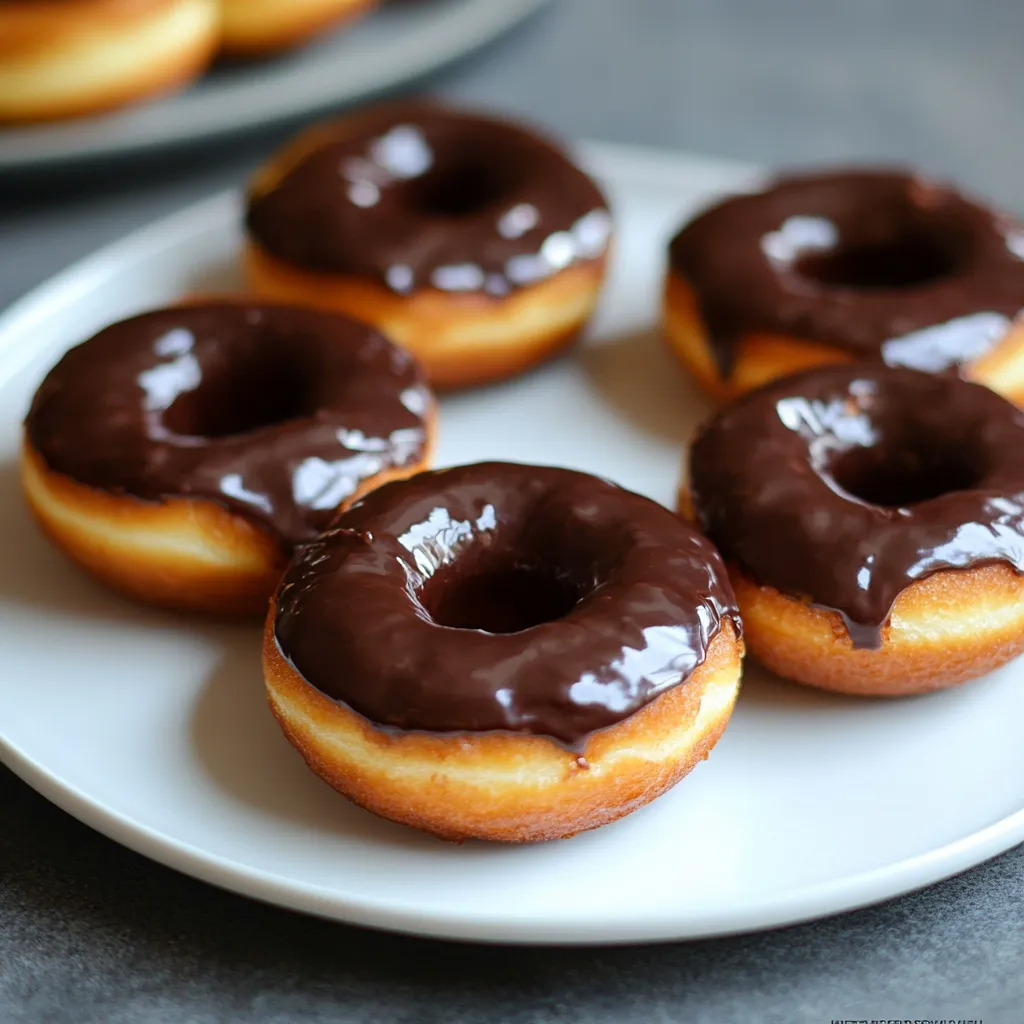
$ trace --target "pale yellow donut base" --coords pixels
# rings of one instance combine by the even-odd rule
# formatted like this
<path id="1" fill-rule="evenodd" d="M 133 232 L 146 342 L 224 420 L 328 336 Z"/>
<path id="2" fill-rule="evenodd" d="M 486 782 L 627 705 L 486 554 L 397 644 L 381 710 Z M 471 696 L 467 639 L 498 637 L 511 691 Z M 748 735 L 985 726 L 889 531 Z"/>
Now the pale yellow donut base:
<path id="1" fill-rule="evenodd" d="M 102 583 L 139 601 L 153 605 L 201 613 L 263 616 L 288 559 L 277 540 L 243 517 L 207 500 L 180 498 L 151 502 L 90 488 L 49 469 L 37 451 L 26 440 L 21 455 L 21 484 L 34 516 L 53 543 Z M 430 446 L 418 464 L 382 473 L 370 479 L 345 503 L 346 507 L 375 486 L 413 474 L 429 466 Z"/>
<path id="2" fill-rule="evenodd" d="M 274 539 L 251 523 L 213 503 L 196 499 L 174 499 L 157 503 L 95 490 L 48 469 L 36 451 L 26 443 L 22 452 L 21 472 L 22 486 L 35 517 L 54 543 L 101 582 L 135 599 L 154 605 L 203 612 L 261 614 L 284 568 L 285 556 Z"/>
<path id="3" fill-rule="evenodd" d="M 258 56 L 298 45 L 331 26 L 357 16 L 376 6 L 379 0 L 220 0 L 222 45 L 223 51 L 232 56 Z"/>
<path id="4" fill-rule="evenodd" d="M 217 47 L 219 11 L 216 0 L 70 0 L 52 5 L 14 2 L 0 9 L 0 122 L 34 121 L 77 116 L 112 108 L 185 84 L 206 69 Z"/>
<path id="5" fill-rule="evenodd" d="M 264 669 L 270 705 L 283 730 L 313 771 L 351 800 L 378 815 L 456 841 L 472 838 L 510 842 L 524 842 L 562 838 L 611 822 L 650 802 L 678 782 L 701 760 L 706 758 L 728 722 L 739 688 L 743 647 L 728 622 L 711 644 L 706 660 L 686 684 L 668 691 L 630 718 L 591 737 L 585 751 L 585 763 L 547 738 L 501 733 L 444 735 L 422 732 L 384 732 L 307 684 L 282 657 L 273 637 L 274 609 L 270 609 L 264 641 Z"/>
<path id="6" fill-rule="evenodd" d="M 770 381 L 816 366 L 854 361 L 850 354 L 834 346 L 781 335 L 754 333 L 743 335 L 736 347 L 732 371 L 726 380 L 721 377 L 693 289 L 678 273 L 670 270 L 666 282 L 663 311 L 664 336 L 668 345 L 706 393 L 719 401 L 727 401 Z M 989 387 L 1018 404 L 1024 403 L 1024 320 L 1018 319 L 999 343 L 962 371 L 966 378 Z"/>
<path id="7" fill-rule="evenodd" d="M 310 272 L 283 264 L 250 241 L 245 248 L 244 264 L 248 287 L 262 300 L 336 311 L 373 325 L 414 354 L 423 365 L 433 386 L 443 388 L 478 384 L 514 375 L 548 358 L 570 343 L 590 318 L 596 304 L 604 275 L 605 259 L 569 267 L 553 277 L 502 298 L 427 290 L 403 297 L 368 279 Z"/>

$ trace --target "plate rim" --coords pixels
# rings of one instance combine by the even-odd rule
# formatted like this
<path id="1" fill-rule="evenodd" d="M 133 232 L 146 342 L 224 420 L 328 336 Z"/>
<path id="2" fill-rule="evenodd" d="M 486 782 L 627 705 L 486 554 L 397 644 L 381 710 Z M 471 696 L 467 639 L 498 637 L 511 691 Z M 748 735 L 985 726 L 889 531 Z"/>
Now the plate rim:
<path id="1" fill-rule="evenodd" d="M 0 761 L 48 801 L 99 833 L 138 854 L 192 878 L 248 898 L 328 920 L 414 936 L 494 944 L 550 946 L 605 946 L 621 944 L 649 944 L 725 937 L 802 924 L 870 906 L 921 890 L 976 866 L 1012 848 L 1024 839 L 1024 808 L 969 835 L 913 857 L 835 881 L 782 892 L 741 907 L 692 916 L 683 929 L 675 916 L 620 920 L 596 918 L 553 926 L 545 918 L 465 913 L 442 918 L 433 913 L 410 909 L 399 900 L 360 900 L 315 884 L 299 884 L 202 849 L 138 822 L 106 806 L 21 752 L 0 734 Z"/>
<path id="2" fill-rule="evenodd" d="M 407 934 L 479 942 L 543 945 L 605 945 L 689 940 L 760 931 L 820 919 L 914 892 L 982 863 L 1024 841 L 1024 808 L 932 850 L 840 879 L 782 891 L 737 907 L 706 911 L 680 922 L 678 915 L 581 919 L 561 925 L 540 917 L 460 911 L 448 916 L 412 909 L 400 900 L 360 900 L 318 885 L 299 883 L 208 851 L 140 822 L 110 807 L 25 753 L 5 732 L 0 721 L 0 761 L 46 799 L 90 827 L 132 851 L 196 879 L 257 900 L 341 922 Z M 144 226 L 84 257 L 27 293 L 0 314 L 0 383 L 16 373 L 36 354 L 29 345 L 20 353 L 10 351 L 41 317 L 51 316 L 55 305 L 67 307 L 101 281 L 116 275 L 123 264 L 151 258 L 212 223 L 224 224 L 237 217 L 241 193 L 232 188 L 199 201 Z M 679 176 L 707 178 L 709 184 L 750 181 L 761 172 L 751 165 L 731 160 L 606 142 L 584 142 L 575 147 L 584 162 L 610 178 L 625 177 L 668 186 Z"/>
<path id="3" fill-rule="evenodd" d="M 271 91 L 268 105 L 263 94 L 239 113 L 237 108 L 231 117 L 202 121 L 168 131 L 131 124 L 128 138 L 115 128 L 111 134 L 105 134 L 106 116 L 34 126 L 0 126 L 0 174 L 121 159 L 157 151 L 199 145 L 216 138 L 227 138 L 268 128 L 333 108 L 344 108 L 379 93 L 414 81 L 459 60 L 499 38 L 549 4 L 553 0 L 463 0 L 468 10 L 460 17 L 471 19 L 461 26 L 444 7 L 435 14 L 438 25 L 446 20 L 459 30 L 441 35 L 445 44 L 431 49 L 422 44 L 406 57 L 401 73 L 385 73 L 386 63 L 349 87 L 312 97 Z M 91 139 L 89 129 L 91 119 L 101 128 L 98 139 Z M 70 141 L 65 136 L 67 127 L 72 129 Z M 145 110 L 145 102 L 138 107 L 125 108 Z"/>

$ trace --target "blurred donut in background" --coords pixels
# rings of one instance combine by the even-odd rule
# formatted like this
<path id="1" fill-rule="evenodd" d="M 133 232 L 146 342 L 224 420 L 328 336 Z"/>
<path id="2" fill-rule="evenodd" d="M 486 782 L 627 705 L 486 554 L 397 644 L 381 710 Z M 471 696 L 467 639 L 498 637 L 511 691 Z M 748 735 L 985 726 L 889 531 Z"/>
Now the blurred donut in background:
<path id="1" fill-rule="evenodd" d="M 256 57 L 273 53 L 304 43 L 323 31 L 366 12 L 377 5 L 380 0 L 220 0 L 221 16 L 221 48 L 229 57 Z"/>
<path id="2" fill-rule="evenodd" d="M 219 10 L 217 0 L 9 0 L 0 6 L 0 121 L 21 122 L 53 120 L 95 113 L 129 104 L 185 85 L 205 70 L 219 46 Z"/>

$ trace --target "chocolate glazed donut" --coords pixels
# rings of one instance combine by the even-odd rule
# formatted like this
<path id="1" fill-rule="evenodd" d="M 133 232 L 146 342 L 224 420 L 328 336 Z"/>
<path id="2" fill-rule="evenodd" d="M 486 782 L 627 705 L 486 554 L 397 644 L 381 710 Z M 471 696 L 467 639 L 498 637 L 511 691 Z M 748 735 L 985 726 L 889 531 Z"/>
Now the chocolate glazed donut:
<path id="1" fill-rule="evenodd" d="M 995 668 L 1024 649 L 1024 414 L 987 388 L 954 378 L 862 364 L 815 369 L 766 386 L 726 408 L 700 431 L 690 454 L 689 502 L 694 517 L 727 558 L 752 652 L 774 671 L 805 683 L 853 693 L 904 694 L 950 686 Z"/>
<path id="2" fill-rule="evenodd" d="M 282 727 L 313 770 L 348 797 L 378 814 L 452 839 L 477 838 L 522 841 L 567 836 L 618 818 L 667 790 L 710 750 L 727 722 L 738 688 L 742 651 L 736 607 L 721 560 L 709 543 L 662 506 L 593 477 L 562 469 L 490 463 L 419 475 L 373 492 L 342 515 L 331 530 L 299 554 L 284 578 L 267 623 L 264 662 L 270 703 Z"/>
<path id="3" fill-rule="evenodd" d="M 819 364 L 868 359 L 929 372 L 956 371 L 1017 401 L 1024 391 L 1024 224 L 991 210 L 950 187 L 897 171 L 863 170 L 780 177 L 761 192 L 727 198 L 692 220 L 672 239 L 665 302 L 665 332 L 672 347 L 706 390 L 725 399 L 785 374 Z"/>
<path id="4" fill-rule="evenodd" d="M 415 361 L 371 328 L 332 314 L 242 303 L 213 303 L 156 311 L 115 324 L 66 354 L 40 386 L 26 420 L 22 480 L 33 511 L 55 542 L 102 580 L 144 601 L 204 611 L 261 612 L 292 550 L 327 526 L 338 509 L 378 483 L 423 469 L 431 446 L 433 403 Z"/>
<path id="5" fill-rule="evenodd" d="M 405 102 L 314 128 L 275 158 L 253 181 L 246 218 L 249 240 L 246 257 L 249 282 L 258 295 L 339 310 L 376 326 L 420 357 L 434 385 L 463 385 L 512 374 L 547 356 L 573 336 L 590 316 L 602 280 L 611 224 L 606 202 L 595 183 L 548 140 L 502 120 Z"/>

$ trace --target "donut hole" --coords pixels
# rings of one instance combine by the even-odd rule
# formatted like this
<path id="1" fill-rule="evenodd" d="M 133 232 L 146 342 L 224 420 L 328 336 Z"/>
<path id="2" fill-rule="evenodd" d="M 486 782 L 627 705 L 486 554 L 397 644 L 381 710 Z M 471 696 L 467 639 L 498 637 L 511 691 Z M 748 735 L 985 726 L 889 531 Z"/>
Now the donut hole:
<path id="1" fill-rule="evenodd" d="M 307 413 L 311 404 L 311 382 L 296 364 L 281 352 L 256 351 L 242 360 L 203 369 L 202 382 L 195 390 L 180 394 L 162 415 L 164 427 L 177 435 L 215 439 L 246 434 L 302 417 Z"/>
<path id="2" fill-rule="evenodd" d="M 953 274 L 958 268 L 958 259 L 953 246 L 933 232 L 916 229 L 899 233 L 885 240 L 866 244 L 840 245 L 832 249 L 807 253 L 798 257 L 794 265 L 796 271 L 802 276 L 826 287 L 865 290 L 896 290 L 924 285 Z"/>
<path id="3" fill-rule="evenodd" d="M 486 159 L 475 155 L 467 155 L 437 165 L 427 173 L 410 181 L 405 187 L 407 201 L 417 211 L 430 217 L 449 219 L 467 218 L 500 202 L 508 195 L 515 182 L 515 175 L 507 161 L 497 158 Z"/>
<path id="4" fill-rule="evenodd" d="M 916 438 L 895 443 L 849 449 L 838 457 L 830 468 L 830 475 L 843 491 L 864 502 L 881 507 L 905 508 L 951 493 L 972 489 L 978 485 L 983 475 L 983 465 L 969 447 L 946 438 Z"/>
<path id="5" fill-rule="evenodd" d="M 534 568 L 514 565 L 479 566 L 468 573 L 447 574 L 447 578 L 432 578 L 420 595 L 420 602 L 436 624 L 451 628 L 483 631 L 496 634 L 516 633 L 542 624 L 559 620 L 572 611 L 584 595 L 571 579 Z"/>

